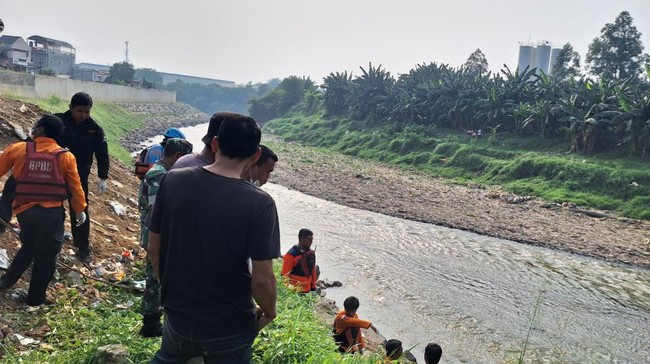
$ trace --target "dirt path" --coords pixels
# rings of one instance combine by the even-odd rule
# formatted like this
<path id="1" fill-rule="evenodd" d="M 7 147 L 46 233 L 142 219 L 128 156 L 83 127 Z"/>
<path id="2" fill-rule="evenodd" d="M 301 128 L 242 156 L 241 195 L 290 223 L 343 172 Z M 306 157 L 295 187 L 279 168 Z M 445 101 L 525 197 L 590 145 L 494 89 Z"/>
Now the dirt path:
<path id="1" fill-rule="evenodd" d="M 595 218 L 581 212 L 536 199 L 530 199 L 505 193 L 496 187 L 450 185 L 443 180 L 404 170 L 362 160 L 329 153 L 276 140 L 275 148 L 280 160 L 270 181 L 307 194 L 351 207 L 373 211 L 393 216 L 466 230 L 481 234 L 520 242 L 648 268 L 650 264 L 650 222 L 611 217 Z"/>

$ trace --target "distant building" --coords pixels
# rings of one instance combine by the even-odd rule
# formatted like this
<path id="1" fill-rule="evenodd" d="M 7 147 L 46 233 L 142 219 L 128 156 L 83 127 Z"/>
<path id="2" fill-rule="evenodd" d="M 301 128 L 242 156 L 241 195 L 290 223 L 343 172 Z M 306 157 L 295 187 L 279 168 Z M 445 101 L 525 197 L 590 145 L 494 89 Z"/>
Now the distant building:
<path id="1" fill-rule="evenodd" d="M 162 77 L 162 84 L 164 85 L 178 81 L 181 81 L 188 84 L 199 84 L 204 85 L 217 84 L 224 87 L 235 87 L 235 81 L 230 81 L 200 77 L 178 74 L 162 72 L 158 72 Z"/>
<path id="2" fill-rule="evenodd" d="M 561 48 L 554 48 L 550 42 L 546 41 L 540 41 L 536 43 L 526 42 L 520 42 L 518 65 L 518 73 L 523 73 L 527 67 L 530 69 L 537 68 L 537 73 L 539 74 L 543 73 L 549 75 L 551 75 Z"/>
<path id="3" fill-rule="evenodd" d="M 55 71 L 57 75 L 72 75 L 72 69 L 75 63 L 76 52 L 74 47 L 70 44 L 66 42 L 37 35 L 33 35 L 28 38 L 28 42 L 32 53 L 32 69 L 37 72 L 40 70 L 49 68 Z"/>
<path id="4" fill-rule="evenodd" d="M 2 35 L 4 36 L 0 36 L 0 68 L 20 72 L 26 72 L 31 62 L 31 49 L 27 43 L 22 37 L 18 36 Z"/>
<path id="5" fill-rule="evenodd" d="M 111 66 L 107 65 L 96 64 L 90 63 L 80 63 L 75 65 L 72 69 L 72 78 L 81 80 L 99 82 L 104 82 L 109 75 Z"/>

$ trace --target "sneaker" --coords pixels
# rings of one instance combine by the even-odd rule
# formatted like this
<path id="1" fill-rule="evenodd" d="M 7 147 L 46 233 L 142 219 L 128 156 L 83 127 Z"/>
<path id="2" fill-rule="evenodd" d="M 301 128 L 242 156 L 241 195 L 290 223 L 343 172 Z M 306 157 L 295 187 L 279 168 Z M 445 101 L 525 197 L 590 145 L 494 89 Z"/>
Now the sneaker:
<path id="1" fill-rule="evenodd" d="M 26 305 L 31 306 L 51 305 L 54 303 L 53 301 L 47 298 L 46 298 L 41 302 L 32 302 L 26 299 L 25 302 Z"/>

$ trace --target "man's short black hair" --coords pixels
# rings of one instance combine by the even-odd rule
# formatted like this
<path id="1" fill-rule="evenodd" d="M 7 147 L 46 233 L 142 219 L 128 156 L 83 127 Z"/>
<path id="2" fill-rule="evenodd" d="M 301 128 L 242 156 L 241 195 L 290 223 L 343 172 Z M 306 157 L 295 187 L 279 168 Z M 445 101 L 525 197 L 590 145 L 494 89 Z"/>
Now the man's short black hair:
<path id="1" fill-rule="evenodd" d="M 44 136 L 55 139 L 60 137 L 63 133 L 64 128 L 64 124 L 62 120 L 58 117 L 50 114 L 44 114 L 36 123 L 34 127 L 37 128 L 43 128 Z"/>
<path id="2" fill-rule="evenodd" d="M 430 343 L 426 346 L 424 355 L 426 364 L 438 364 L 442 355 L 442 351 L 441 346 L 435 343 Z"/>
<path id="3" fill-rule="evenodd" d="M 305 228 L 303 228 L 299 230 L 299 232 L 298 237 L 301 238 L 309 236 L 313 236 L 313 232 L 309 229 Z"/>
<path id="4" fill-rule="evenodd" d="M 85 106 L 92 107 L 93 105 L 93 101 L 90 95 L 84 92 L 78 92 L 73 95 L 71 99 L 70 105 L 71 107 L 78 106 Z"/>
<path id="5" fill-rule="evenodd" d="M 394 360 L 398 358 L 402 353 L 403 350 L 401 341 L 397 339 L 391 339 L 386 342 L 385 347 L 386 353 L 389 358 Z M 398 353 L 397 357 L 394 356 Z"/>
<path id="6" fill-rule="evenodd" d="M 278 162 L 278 158 L 276 154 L 268 147 L 266 145 L 260 144 L 261 154 L 256 164 L 261 165 L 265 163 L 268 159 L 272 159 L 273 161 L 277 163 Z"/>
<path id="7" fill-rule="evenodd" d="M 353 296 L 349 296 L 351 297 L 346 298 L 344 302 L 344 309 L 347 311 L 356 311 L 359 307 L 360 304 L 359 299 Z"/>
<path id="8" fill-rule="evenodd" d="M 218 134 L 220 154 L 226 157 L 240 159 L 245 159 L 254 155 L 259 147 L 259 143 L 261 139 L 261 131 L 260 127 L 254 119 L 249 117 L 237 114 L 233 114 L 226 117 L 221 123 Z"/>

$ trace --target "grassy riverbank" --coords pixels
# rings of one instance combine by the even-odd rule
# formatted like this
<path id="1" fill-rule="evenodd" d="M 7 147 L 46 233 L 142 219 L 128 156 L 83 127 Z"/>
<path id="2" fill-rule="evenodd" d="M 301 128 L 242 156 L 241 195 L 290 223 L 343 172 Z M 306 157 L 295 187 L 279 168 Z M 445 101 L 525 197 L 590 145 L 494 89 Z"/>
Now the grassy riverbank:
<path id="1" fill-rule="evenodd" d="M 139 115 L 130 112 L 124 108 L 114 103 L 97 101 L 93 103 L 91 115 L 102 127 L 105 133 L 109 148 L 109 153 L 128 165 L 132 159 L 128 150 L 122 146 L 120 142 L 122 138 L 130 132 L 140 129 L 144 124 L 143 118 Z M 52 113 L 60 113 L 68 110 L 68 102 L 57 97 L 53 96 L 47 99 L 36 99 L 16 98 L 22 101 L 34 104 Z"/>
<path id="2" fill-rule="evenodd" d="M 479 140 L 460 133 L 432 128 L 410 126 L 403 129 L 364 129 L 364 123 L 343 119 L 326 119 L 320 114 L 306 115 L 292 112 L 284 117 L 269 121 L 264 128 L 286 140 L 323 148 L 349 155 L 382 162 L 407 168 L 415 168 L 433 176 L 441 176 L 458 183 L 471 182 L 490 185 L 501 185 L 507 190 L 520 195 L 534 195 L 552 202 L 570 202 L 581 206 L 611 211 L 624 216 L 641 219 L 650 219 L 650 165 L 648 160 L 621 158 L 609 156 L 591 157 L 565 153 L 570 148 L 567 141 L 486 133 Z"/>
<path id="3" fill-rule="evenodd" d="M 160 339 L 144 339 L 137 334 L 141 326 L 141 317 L 138 312 L 141 295 L 89 281 L 81 285 L 70 286 L 66 281 L 67 270 L 62 270 L 56 284 L 50 289 L 54 304 L 33 310 L 16 302 L 11 295 L 27 288 L 25 280 L 10 290 L 0 293 L 0 363 L 87 363 L 99 346 L 111 344 L 121 344 L 127 348 L 132 363 L 147 363 L 160 345 Z M 378 357 L 342 357 L 334 351 L 334 344 L 330 335 L 330 323 L 322 321 L 315 312 L 316 298 L 312 296 L 300 296 L 278 284 L 278 318 L 264 330 L 255 342 L 254 363 L 375 363 Z M 92 242 L 96 261 L 111 260 L 126 247 L 132 248 L 129 236 L 137 234 L 137 225 L 125 218 L 117 220 L 112 211 L 105 209 L 100 203 L 95 205 Z M 97 118 L 106 132 L 111 155 L 119 157 L 124 161 L 130 161 L 128 154 L 118 142 L 122 136 L 141 125 L 143 120 L 114 104 L 97 102 L 93 108 L 93 116 Z M 10 121 L 26 130 L 41 111 L 30 105 L 26 105 L 31 112 L 18 111 L 22 103 L 31 102 L 50 112 L 61 112 L 67 109 L 67 102 L 54 98 L 43 100 L 29 100 L 18 98 L 22 101 L 6 106 L 15 111 Z M 122 185 L 118 193 L 135 196 L 136 179 L 124 167 L 116 166 L 112 171 L 112 180 Z M 0 247 L 15 253 L 15 237 L 7 233 L 2 236 Z M 131 279 L 142 280 L 142 254 L 131 269 Z M 41 341 L 37 343 L 20 343 L 14 334 Z M 110 189 L 111 198 L 128 205 Z M 112 223 L 120 232 L 101 228 Z M 8 136 L 7 144 L 13 141 L 13 136 Z M 66 246 L 62 255 L 68 256 Z"/>
<path id="4" fill-rule="evenodd" d="M 128 349 L 130 360 L 135 363 L 147 363 L 160 345 L 160 339 L 144 339 L 137 334 L 142 320 L 138 312 L 140 295 L 97 283 L 92 287 L 101 293 L 102 299 L 93 304 L 78 288 L 63 287 L 58 290 L 55 305 L 43 307 L 34 312 L 16 311 L 5 313 L 18 325 L 34 332 L 41 331 L 42 341 L 38 346 L 27 346 L 0 344 L 5 353 L 0 363 L 81 363 L 89 361 L 98 347 L 110 344 L 120 344 Z M 278 284 L 278 316 L 275 321 L 261 332 L 254 344 L 254 363 L 276 364 L 299 363 L 376 363 L 382 358 L 378 355 L 358 356 L 342 356 L 335 352 L 335 346 L 330 336 L 331 327 L 316 315 L 317 298 L 312 295 L 299 295 L 282 284 Z M 134 276 L 142 278 L 142 260 L 134 269 Z M 275 269 L 279 276 L 280 265 L 279 261 Z"/>

